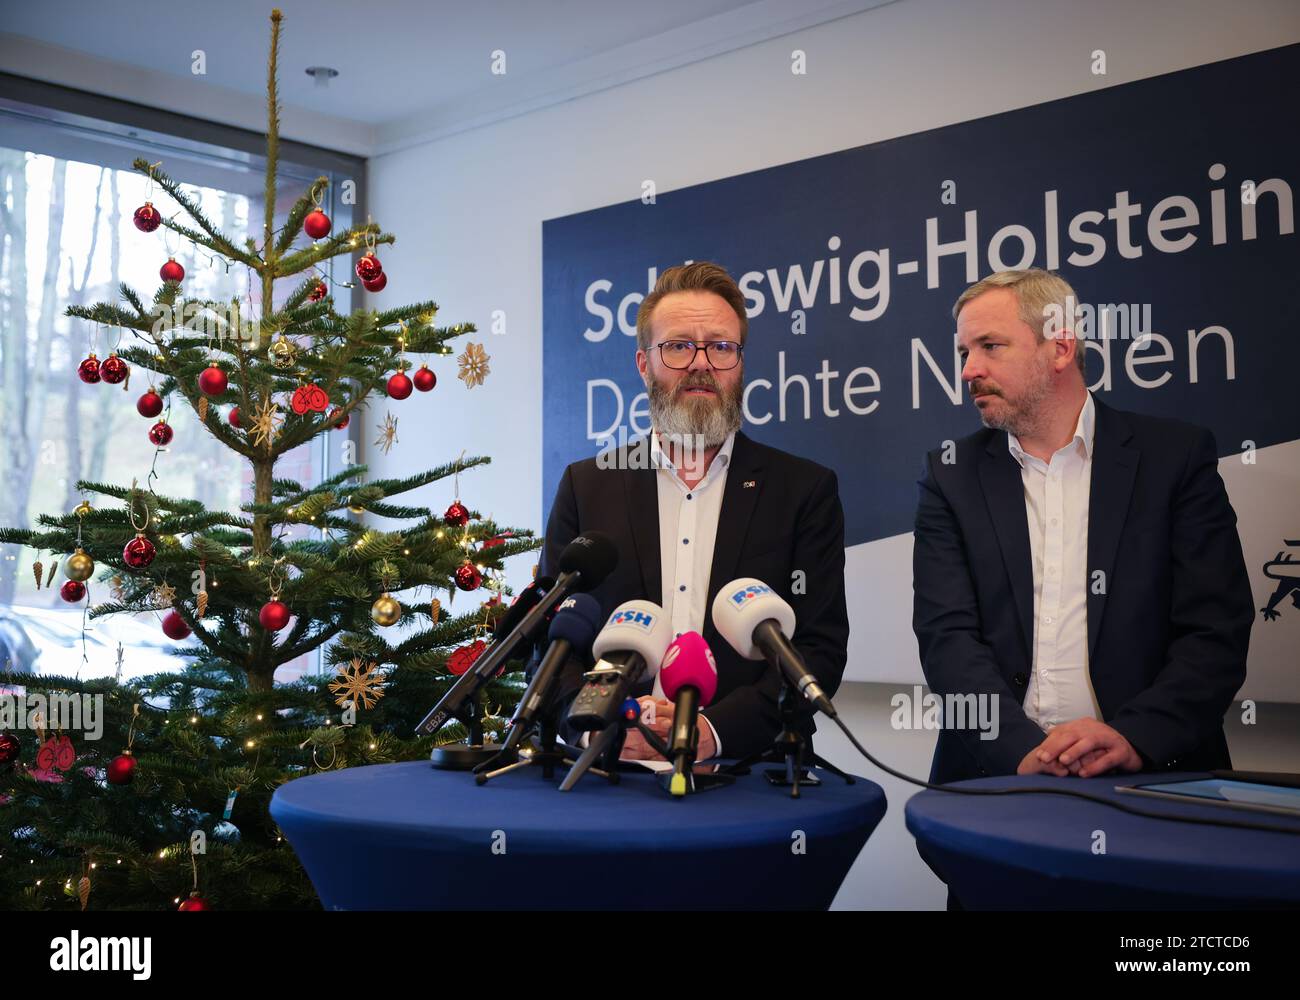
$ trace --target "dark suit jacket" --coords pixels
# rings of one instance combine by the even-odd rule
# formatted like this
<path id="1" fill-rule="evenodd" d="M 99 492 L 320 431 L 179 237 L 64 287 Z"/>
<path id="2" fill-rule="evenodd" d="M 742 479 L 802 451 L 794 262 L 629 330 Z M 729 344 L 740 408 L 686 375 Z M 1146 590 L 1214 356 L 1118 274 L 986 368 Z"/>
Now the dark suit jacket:
<path id="1" fill-rule="evenodd" d="M 715 656 L 719 684 L 713 703 L 702 712 L 717 731 L 725 756 L 736 759 L 768 748 L 781 729 L 777 703 L 782 678 L 767 662 L 742 659 L 714 628 L 711 603 L 721 586 L 739 577 L 754 577 L 768 584 L 793 606 L 797 623 L 792 642 L 829 695 L 838 688 L 844 669 L 849 628 L 844 593 L 844 521 L 835 472 L 812 462 L 756 442 L 737 431 L 720 510 L 702 635 Z M 663 606 L 656 469 L 628 469 L 621 456 L 614 468 L 600 468 L 595 457 L 571 464 L 563 473 L 548 520 L 539 573 L 555 576 L 561 551 L 580 532 L 595 529 L 607 533 L 618 547 L 618 565 L 606 580 L 591 592 L 607 616 L 622 602 L 641 598 Z M 803 571 L 806 593 L 792 593 L 795 571 Z"/>
<path id="2" fill-rule="evenodd" d="M 1185 423 L 1114 410 L 1094 397 L 1096 415 L 1089 509 L 1087 622 L 1090 676 L 1104 721 L 1126 737 L 1151 769 L 1205 770 L 1230 766 L 1222 719 L 1244 680 L 1253 603 L 1233 510 L 1218 472 L 1215 440 L 1210 432 Z M 1021 760 L 1045 735 L 1021 708 L 1032 669 L 1033 575 L 1021 469 L 1009 452 L 1006 432 L 984 429 L 956 443 L 955 461 L 945 465 L 938 450 L 927 455 L 915 525 L 913 622 L 926 679 L 935 693 L 986 693 L 999 698 L 1000 738 L 983 742 L 975 730 L 940 732 L 930 780 L 943 783 L 983 775 L 1014 774 Z"/>

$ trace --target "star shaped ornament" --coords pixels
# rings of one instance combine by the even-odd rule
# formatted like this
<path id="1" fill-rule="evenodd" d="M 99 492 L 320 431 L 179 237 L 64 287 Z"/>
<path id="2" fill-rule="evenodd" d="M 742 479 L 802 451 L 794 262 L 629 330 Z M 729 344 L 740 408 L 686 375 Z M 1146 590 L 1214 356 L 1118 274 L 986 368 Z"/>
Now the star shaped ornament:
<path id="1" fill-rule="evenodd" d="M 483 384 L 486 377 L 490 372 L 489 364 L 490 358 L 486 353 L 482 345 L 470 342 L 467 346 L 465 351 L 457 358 L 460 368 L 458 376 L 469 388 Z"/>
<path id="2" fill-rule="evenodd" d="M 384 422 L 379 425 L 379 435 L 375 442 L 375 446 L 380 447 L 386 455 L 397 441 L 397 418 L 387 412 Z"/>
<path id="3" fill-rule="evenodd" d="M 353 658 L 348 666 L 342 670 L 337 679 L 329 684 L 329 688 L 335 695 L 336 703 L 341 707 L 346 707 L 349 702 L 354 706 L 367 709 L 372 708 L 384 694 L 382 680 L 376 675 L 377 664 L 373 662 L 363 662 L 358 658 Z"/>
<path id="4" fill-rule="evenodd" d="M 175 603 L 176 591 L 172 586 L 164 582 L 155 587 L 152 595 L 154 603 L 163 608 L 171 607 Z"/>
<path id="5" fill-rule="evenodd" d="M 250 434 L 250 440 L 255 446 L 269 448 L 275 437 L 284 418 L 280 415 L 278 407 L 272 398 L 266 397 L 256 409 Z"/>

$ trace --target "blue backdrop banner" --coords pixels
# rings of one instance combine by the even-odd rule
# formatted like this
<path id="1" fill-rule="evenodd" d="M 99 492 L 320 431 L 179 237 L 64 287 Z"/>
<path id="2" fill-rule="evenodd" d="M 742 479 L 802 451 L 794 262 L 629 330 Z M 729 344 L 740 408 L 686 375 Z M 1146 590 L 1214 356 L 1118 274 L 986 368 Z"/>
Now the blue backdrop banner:
<path id="1" fill-rule="evenodd" d="M 1088 344 L 1089 382 L 1116 407 L 1191 419 L 1215 431 L 1221 455 L 1300 438 L 1296 386 L 1300 371 L 1300 247 L 1295 237 L 1293 185 L 1300 163 L 1300 105 L 1291 98 L 1300 75 L 1300 46 L 1290 46 L 666 193 L 646 184 L 641 199 L 544 222 L 544 514 L 566 464 L 648 429 L 648 406 L 634 363 L 636 309 L 662 268 L 689 260 L 715 260 L 736 276 L 746 296 L 751 326 L 745 356 L 747 433 L 764 442 L 819 461 L 839 472 L 849 546 L 910 531 L 923 453 L 980 426 L 958 376 L 951 305 L 966 285 L 996 270 L 1034 265 L 1058 271 L 1074 285 L 1094 337 Z"/>

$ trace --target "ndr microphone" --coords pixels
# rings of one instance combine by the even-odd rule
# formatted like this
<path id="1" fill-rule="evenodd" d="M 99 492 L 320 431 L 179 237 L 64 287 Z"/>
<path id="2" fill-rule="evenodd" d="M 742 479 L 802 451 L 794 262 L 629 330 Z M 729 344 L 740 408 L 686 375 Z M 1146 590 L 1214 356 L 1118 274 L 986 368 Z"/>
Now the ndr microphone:
<path id="1" fill-rule="evenodd" d="M 835 708 L 790 641 L 796 622 L 794 611 L 771 587 L 754 578 L 739 578 L 724 586 L 715 597 L 712 607 L 713 623 L 721 635 L 741 656 L 751 660 L 765 659 L 776 666 L 790 683 L 819 710 L 832 718 L 838 716 Z"/>
<path id="2" fill-rule="evenodd" d="M 517 622 L 511 631 L 482 654 L 470 670 L 461 676 L 416 728 L 417 735 L 432 735 L 461 711 L 465 703 L 476 694 L 482 685 L 502 671 L 507 660 L 516 650 L 533 641 L 551 616 L 556 604 L 573 592 L 593 589 L 603 582 L 617 564 L 617 549 L 609 536 L 597 531 L 588 531 L 576 537 L 562 550 L 559 560 L 560 573 L 552 587 Z"/>
<path id="3" fill-rule="evenodd" d="M 630 693 L 646 677 L 647 669 L 656 672 L 671 639 L 671 629 L 664 610 L 650 601 L 634 600 L 619 605 L 592 644 L 592 654 L 598 659 L 593 669 L 585 675 L 585 684 L 571 705 L 567 718 L 569 724 L 579 731 L 602 731 L 615 721 Z"/>
<path id="4" fill-rule="evenodd" d="M 520 735 L 534 723 L 543 709 L 566 662 L 575 654 L 585 660 L 601 625 L 601 610 L 597 601 L 588 594 L 578 593 L 565 599 L 558 607 L 548 630 L 549 647 L 540 662 L 517 708 L 511 723 L 511 736 L 506 745 L 510 749 L 519 742 Z"/>
<path id="5" fill-rule="evenodd" d="M 545 596 L 554 586 L 555 580 L 545 576 L 537 578 L 520 593 L 498 622 L 493 633 L 493 645 L 475 662 L 475 667 L 489 656 L 494 656 L 494 673 L 505 666 L 506 659 L 524 654 L 524 648 L 515 629 L 527 614 L 540 604 L 545 604 Z M 458 715 L 465 704 L 474 698 L 487 679 L 475 669 L 471 669 L 458 678 L 416 729 L 417 735 L 431 735 L 453 717 Z"/>

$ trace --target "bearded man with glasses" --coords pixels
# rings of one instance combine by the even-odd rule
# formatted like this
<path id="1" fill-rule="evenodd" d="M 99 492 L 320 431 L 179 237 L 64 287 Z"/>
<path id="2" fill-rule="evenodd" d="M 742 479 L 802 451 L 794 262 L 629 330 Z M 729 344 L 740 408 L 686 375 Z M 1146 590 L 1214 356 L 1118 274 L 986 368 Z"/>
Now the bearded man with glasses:
<path id="1" fill-rule="evenodd" d="M 711 603 L 720 587 L 739 577 L 754 577 L 769 585 L 794 608 L 797 623 L 792 641 L 829 696 L 835 694 L 844 670 L 849 632 L 844 589 L 844 520 L 835 471 L 754 441 L 741 431 L 747 318 L 743 294 L 728 273 L 715 263 L 697 262 L 664 270 L 638 310 L 636 363 L 648 392 L 652 433 L 608 455 L 573 463 L 565 470 L 549 513 L 540 573 L 555 576 L 561 551 L 579 533 L 595 529 L 609 534 L 619 549 L 618 568 L 592 593 L 607 615 L 628 599 L 645 599 L 664 607 L 675 636 L 691 630 L 703 635 L 717 661 L 718 687 L 713 702 L 700 713 L 698 758 L 740 758 L 769 747 L 782 728 L 777 702 L 783 685 L 779 673 L 763 661 L 744 660 L 718 633 L 711 618 Z M 673 711 L 657 680 L 640 701 L 655 704 L 653 728 L 666 739 Z M 637 731 L 629 730 L 623 758 L 660 759 Z M 809 738 L 814 727 L 810 714 L 802 710 L 796 726 Z M 633 457 L 637 448 L 649 448 L 649 463 Z M 581 672 L 575 668 L 566 675 L 577 684 Z"/>

